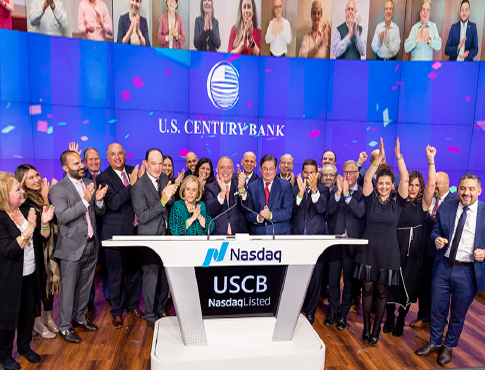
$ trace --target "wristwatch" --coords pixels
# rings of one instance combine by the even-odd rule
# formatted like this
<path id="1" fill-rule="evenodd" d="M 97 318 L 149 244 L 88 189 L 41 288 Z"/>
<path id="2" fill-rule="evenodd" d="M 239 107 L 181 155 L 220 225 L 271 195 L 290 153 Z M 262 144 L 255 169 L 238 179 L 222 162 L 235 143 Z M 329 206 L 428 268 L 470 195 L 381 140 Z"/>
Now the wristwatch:
<path id="1" fill-rule="evenodd" d="M 314 195 L 318 193 L 318 188 L 316 188 L 316 189 L 312 191 L 312 195 Z"/>
<path id="2" fill-rule="evenodd" d="M 54 2 L 53 4 L 52 2 L 51 9 L 53 11 L 54 11 L 56 7 Z"/>
<path id="3" fill-rule="evenodd" d="M 30 236 L 27 235 L 22 232 L 20 236 L 21 236 L 21 238 L 24 242 L 28 242 L 30 240 Z"/>
<path id="4" fill-rule="evenodd" d="M 254 38 L 252 41 L 251 39 L 250 46 L 252 50 L 255 46 L 255 43 Z"/>

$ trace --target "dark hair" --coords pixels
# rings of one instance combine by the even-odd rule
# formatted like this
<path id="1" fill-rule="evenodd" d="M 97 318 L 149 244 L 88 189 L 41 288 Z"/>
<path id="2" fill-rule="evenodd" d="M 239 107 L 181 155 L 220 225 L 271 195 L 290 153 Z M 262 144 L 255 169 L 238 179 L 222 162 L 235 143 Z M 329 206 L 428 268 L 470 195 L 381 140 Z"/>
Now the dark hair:
<path id="1" fill-rule="evenodd" d="M 204 15 L 203 2 L 206 0 L 201 0 L 200 3 L 200 9 L 201 15 L 200 15 L 202 19 L 204 19 Z M 213 0 L 209 0 L 211 1 L 212 10 L 211 14 L 211 18 L 213 19 L 215 18 L 214 13 Z"/>
<path id="2" fill-rule="evenodd" d="M 305 166 L 308 165 L 314 166 L 315 168 L 315 172 L 318 172 L 318 165 L 316 161 L 312 159 L 306 159 L 303 164 L 302 167 L 302 171 L 303 171 Z"/>
<path id="3" fill-rule="evenodd" d="M 23 189 L 25 193 L 26 199 L 30 200 L 33 204 L 35 208 L 38 212 L 42 212 L 42 210 L 44 203 L 40 190 L 34 190 L 27 187 L 25 183 L 25 179 L 29 170 L 33 170 L 38 173 L 35 167 L 29 164 L 22 164 L 17 167 L 15 171 L 15 175 L 16 179 L 20 182 Z"/>
<path id="4" fill-rule="evenodd" d="M 162 156 L 163 158 L 163 154 L 161 150 L 157 148 L 151 148 L 146 151 L 145 161 L 148 161 L 149 154 L 154 151 L 158 151 Z"/>
<path id="5" fill-rule="evenodd" d="M 173 185 L 174 177 L 174 166 L 173 159 L 168 155 L 163 155 L 163 161 L 165 161 L 165 159 L 169 159 L 170 160 L 172 165 L 172 169 L 171 174 L 167 177 L 169 177 L 169 181 L 171 181 Z"/>
<path id="6" fill-rule="evenodd" d="M 210 173 L 208 179 L 207 177 L 206 185 L 215 181 L 214 171 L 213 170 L 213 165 L 210 159 L 206 157 L 202 157 L 204 158 L 199 159 L 196 166 L 194 173 L 194 176 L 198 178 L 199 176 L 199 170 L 202 165 L 206 163 L 208 163 L 210 167 Z"/>
<path id="7" fill-rule="evenodd" d="M 462 181 L 465 180 L 469 179 L 476 180 L 478 184 L 478 188 L 481 188 L 481 181 L 479 177 L 474 174 L 470 173 L 468 173 L 464 175 L 460 178 L 460 185 Z"/>
<path id="8" fill-rule="evenodd" d="M 409 180 L 408 184 L 410 185 L 412 181 L 417 178 L 419 182 L 420 186 L 420 189 L 418 193 L 415 198 L 406 203 L 406 206 L 411 205 L 416 206 L 417 203 L 421 201 L 424 193 L 425 185 L 424 179 L 421 173 L 417 171 L 411 171 L 409 174 Z"/>
<path id="9" fill-rule="evenodd" d="M 323 154 L 322 155 L 321 161 L 322 160 L 323 160 L 324 155 L 328 152 L 334 153 L 333 154 L 335 158 L 335 163 L 336 161 L 336 153 L 332 150 L 325 150 Z"/>
<path id="10" fill-rule="evenodd" d="M 85 149 L 83 153 L 83 161 L 85 161 L 86 157 L 86 152 L 90 150 L 93 150 L 97 152 L 98 156 L 100 155 L 98 150 L 95 148 L 93 147 L 89 147 Z"/>
<path id="11" fill-rule="evenodd" d="M 376 173 L 376 179 L 375 183 L 377 184 L 378 181 L 380 177 L 387 176 L 389 176 L 390 177 L 393 184 L 394 184 L 395 180 L 395 177 L 393 172 L 390 166 L 386 164 L 384 165 L 380 165 Z"/>
<path id="12" fill-rule="evenodd" d="M 61 166 L 66 166 L 67 164 L 67 155 L 72 153 L 79 154 L 75 151 L 69 150 L 62 152 L 60 159 Z"/>
<path id="13" fill-rule="evenodd" d="M 277 166 L 277 159 L 273 156 L 269 154 L 263 156 L 260 161 L 260 165 L 262 168 L 263 163 L 265 163 L 267 161 L 273 161 L 273 162 L 276 168 Z"/>
<path id="14" fill-rule="evenodd" d="M 471 7 L 469 0 L 462 0 L 461 4 L 460 5 L 460 11 L 462 7 L 462 6 L 464 3 L 468 3 L 470 9 Z"/>

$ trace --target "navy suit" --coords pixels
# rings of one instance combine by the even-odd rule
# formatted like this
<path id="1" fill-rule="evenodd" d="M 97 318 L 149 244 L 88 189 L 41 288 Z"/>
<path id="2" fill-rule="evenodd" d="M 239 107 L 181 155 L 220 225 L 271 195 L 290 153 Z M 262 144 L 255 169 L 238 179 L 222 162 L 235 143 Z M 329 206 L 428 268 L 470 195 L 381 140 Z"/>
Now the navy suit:
<path id="1" fill-rule="evenodd" d="M 248 188 L 249 184 L 250 184 L 259 179 L 260 177 L 257 173 L 253 172 L 253 174 L 252 174 L 250 179 L 249 179 L 247 184 L 246 185 L 246 190 L 248 190 Z"/>
<path id="2" fill-rule="evenodd" d="M 233 175 L 231 182 L 231 186 L 229 190 L 229 205 L 225 198 L 223 204 L 220 204 L 218 197 L 221 189 L 216 181 L 205 186 L 205 203 L 208 210 L 213 219 L 231 207 L 237 202 L 238 204 L 232 209 L 214 221 L 215 225 L 213 235 L 227 235 L 228 224 L 231 223 L 231 234 L 242 233 L 247 233 L 247 223 L 245 217 L 245 212 L 241 205 L 241 198 L 233 195 L 238 191 L 238 184 L 236 175 Z"/>
<path id="3" fill-rule="evenodd" d="M 105 248 L 106 261 L 109 273 L 110 293 L 110 298 L 112 306 L 111 311 L 113 317 L 122 315 L 125 309 L 129 312 L 139 308 L 139 298 L 141 287 L 141 263 L 137 248 L 125 248 L 127 247 L 113 248 Z M 131 195 L 132 185 L 128 184 L 126 188 L 121 179 L 111 166 L 110 166 L 97 177 L 97 184 L 104 186 L 108 185 L 108 189 L 104 199 L 107 206 L 107 209 L 102 222 L 102 240 L 110 239 L 114 235 L 133 235 L 135 232 L 134 226 L 135 214 L 131 200 Z M 125 164 L 125 170 L 128 175 L 128 179 L 134 168 Z M 126 304 L 125 301 L 125 290 L 126 292 Z M 125 287 L 125 278 L 126 280 L 126 290 Z"/>
<path id="4" fill-rule="evenodd" d="M 450 30 L 449 35 L 445 49 L 445 54 L 451 57 L 448 59 L 451 61 L 456 61 L 458 57 L 459 53 L 458 46 L 461 40 L 460 38 L 461 28 L 461 21 L 453 24 Z M 468 21 L 467 30 L 466 32 L 465 51 L 469 51 L 468 57 L 463 60 L 467 61 L 472 61 L 478 52 L 478 45 L 477 28 L 475 23 Z"/>
<path id="5" fill-rule="evenodd" d="M 290 182 L 279 178 L 275 177 L 272 184 L 268 202 L 268 207 L 272 215 L 272 220 L 274 223 L 275 234 L 290 234 L 290 221 L 292 213 L 293 201 L 293 196 Z M 248 196 L 244 204 L 255 212 L 259 214 L 265 206 L 265 195 L 264 191 L 265 185 L 263 179 L 261 178 L 253 182 L 248 187 Z M 272 225 L 269 221 L 258 222 L 256 215 L 250 212 L 246 212 L 246 220 L 251 223 L 251 235 L 272 235 L 273 231 Z"/>
<path id="6" fill-rule="evenodd" d="M 437 250 L 435 261 L 433 267 L 433 275 L 431 315 L 430 342 L 436 345 L 441 345 L 443 331 L 450 310 L 450 319 L 444 345 L 451 348 L 456 347 L 462 331 L 467 311 L 477 292 L 485 290 L 485 261 L 471 263 L 467 265 L 456 264 L 451 268 L 445 254 L 451 246 L 454 235 L 455 221 L 459 200 L 455 199 L 444 203 L 439 206 L 436 216 L 436 220 L 431 235 L 431 239 L 434 243 L 439 236 L 445 238 L 450 242 L 442 248 Z M 474 249 L 485 249 L 485 203 L 478 201 L 475 235 L 474 240 Z"/>

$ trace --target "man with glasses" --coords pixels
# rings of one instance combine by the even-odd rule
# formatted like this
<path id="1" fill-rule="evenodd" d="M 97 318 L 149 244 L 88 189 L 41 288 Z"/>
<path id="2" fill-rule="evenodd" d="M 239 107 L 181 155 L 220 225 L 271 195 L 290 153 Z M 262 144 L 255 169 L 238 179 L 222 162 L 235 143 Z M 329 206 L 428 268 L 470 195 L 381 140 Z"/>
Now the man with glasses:
<path id="1" fill-rule="evenodd" d="M 273 235 L 273 223 L 275 234 L 290 234 L 290 219 L 292 214 L 293 202 L 293 196 L 290 182 L 276 177 L 277 159 L 270 155 L 265 155 L 260 162 L 261 178 L 251 183 L 248 187 L 248 197 L 242 202 L 256 213 L 246 211 L 246 219 L 251 225 L 251 235 Z"/>
<path id="2" fill-rule="evenodd" d="M 365 225 L 365 205 L 361 186 L 357 184 L 358 171 L 356 161 L 350 160 L 344 163 L 343 170 L 343 177 L 338 176 L 336 186 L 331 190 L 327 206 L 328 218 L 327 226 L 329 235 L 340 235 L 351 238 L 361 238 Z M 346 327 L 346 317 L 350 310 L 352 299 L 352 267 L 355 245 L 341 245 L 329 247 L 327 257 L 329 268 L 329 313 L 324 323 L 327 326 L 333 326 L 337 321 L 337 328 L 343 331 Z M 340 305 L 340 282 L 342 269 L 343 273 L 344 288 L 342 295 L 342 301 Z"/>
<path id="3" fill-rule="evenodd" d="M 270 45 L 270 50 L 271 56 L 278 57 L 285 57 L 287 52 L 287 46 L 291 43 L 292 39 L 292 32 L 291 27 L 289 21 L 283 18 L 282 15 L 283 8 L 281 0 L 274 0 L 274 12 L 275 16 L 269 23 L 265 38 L 266 43 Z"/>

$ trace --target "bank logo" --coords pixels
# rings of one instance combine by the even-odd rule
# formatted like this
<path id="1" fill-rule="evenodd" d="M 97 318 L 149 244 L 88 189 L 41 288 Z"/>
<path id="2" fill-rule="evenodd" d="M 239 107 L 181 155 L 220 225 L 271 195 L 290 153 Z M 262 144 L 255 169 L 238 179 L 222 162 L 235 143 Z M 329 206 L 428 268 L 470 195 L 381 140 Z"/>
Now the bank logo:
<path id="1" fill-rule="evenodd" d="M 221 110 L 230 110 L 235 106 L 239 98 L 239 74 L 236 68 L 231 63 L 223 61 L 214 65 L 209 74 L 207 80 L 207 90 L 208 96 L 214 106 Z"/>
<path id="2" fill-rule="evenodd" d="M 209 267 L 209 266 L 212 261 L 213 260 L 218 262 L 223 261 L 224 258 L 229 244 L 229 242 L 223 242 L 220 250 L 215 249 L 217 248 L 212 248 L 208 249 L 204 262 L 203 261 L 202 267 Z"/>

